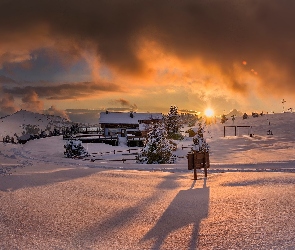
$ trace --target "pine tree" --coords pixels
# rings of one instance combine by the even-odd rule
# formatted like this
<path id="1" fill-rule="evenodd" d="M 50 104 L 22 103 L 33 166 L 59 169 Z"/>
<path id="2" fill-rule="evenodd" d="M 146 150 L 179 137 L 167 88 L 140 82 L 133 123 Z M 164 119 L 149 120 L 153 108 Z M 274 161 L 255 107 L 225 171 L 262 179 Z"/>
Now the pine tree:
<path id="1" fill-rule="evenodd" d="M 223 114 L 221 117 L 221 122 L 222 124 L 226 122 L 228 119 L 226 116 L 226 115 Z"/>
<path id="2" fill-rule="evenodd" d="M 64 154 L 67 158 L 84 157 L 89 155 L 85 148 L 82 146 L 82 142 L 79 140 L 68 140 L 64 146 L 65 150 Z"/>
<path id="3" fill-rule="evenodd" d="M 230 116 L 232 117 L 233 125 L 235 120 L 235 118 L 236 120 L 235 115 Z"/>
<path id="4" fill-rule="evenodd" d="M 244 113 L 243 115 L 243 119 L 248 119 L 248 117 L 247 113 Z"/>
<path id="5" fill-rule="evenodd" d="M 155 164 L 161 164 L 174 163 L 176 156 L 172 154 L 173 149 L 173 145 L 167 138 L 167 132 L 163 123 L 154 123 L 150 131 L 147 136 L 146 142 L 141 152 L 138 157 L 138 163 Z"/>
<path id="6" fill-rule="evenodd" d="M 174 137 L 172 136 L 178 134 L 180 129 L 182 125 L 180 116 L 178 112 L 178 108 L 174 105 L 173 104 L 170 108 L 170 112 L 165 117 L 165 124 L 167 131 L 169 137 Z"/>
<path id="7" fill-rule="evenodd" d="M 193 150 L 200 152 L 209 152 L 209 146 L 204 137 L 204 133 L 205 131 L 204 126 L 200 120 L 198 123 L 198 129 L 195 136 L 193 137 L 193 141 L 194 147 L 193 145 Z"/>

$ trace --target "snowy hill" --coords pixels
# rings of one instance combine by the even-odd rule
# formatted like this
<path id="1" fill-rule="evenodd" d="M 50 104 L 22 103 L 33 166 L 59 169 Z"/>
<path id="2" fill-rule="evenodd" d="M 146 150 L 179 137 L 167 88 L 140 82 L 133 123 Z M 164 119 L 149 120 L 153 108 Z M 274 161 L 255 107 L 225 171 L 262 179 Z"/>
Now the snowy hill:
<path id="1" fill-rule="evenodd" d="M 224 124 L 217 123 L 208 126 L 207 129 L 208 133 L 206 135 L 211 149 L 210 151 L 212 162 L 217 165 L 242 165 L 240 164 L 249 165 L 266 164 L 267 168 L 271 165 L 275 164 L 279 167 L 286 165 L 293 167 L 295 160 L 295 128 L 295 113 L 279 113 L 277 114 L 268 114 L 255 118 L 251 116 L 247 119 L 243 120 L 242 117 L 237 117 L 235 121 L 229 120 Z M 235 131 L 235 127 L 225 127 L 226 135 L 224 138 L 224 126 L 237 126 L 236 131 L 236 136 L 234 135 Z M 240 126 L 250 126 L 249 128 L 245 127 L 237 127 Z M 251 133 L 253 137 L 249 137 Z"/>
<path id="2" fill-rule="evenodd" d="M 228 118 L 234 115 L 235 116 L 241 116 L 244 114 L 242 112 L 237 110 L 238 109 L 234 109 L 230 111 L 227 115 Z"/>
<path id="3" fill-rule="evenodd" d="M 11 137 L 15 135 L 21 136 L 22 134 L 26 134 L 28 129 L 34 128 L 40 132 L 41 130 L 46 131 L 51 131 L 55 128 L 61 128 L 70 124 L 70 122 L 64 118 L 58 116 L 46 115 L 32 112 L 24 110 L 21 110 L 13 114 L 2 118 L 0 118 L 0 139 L 7 135 Z"/>
<path id="4" fill-rule="evenodd" d="M 295 134 L 295 129 L 294 131 L 295 121 L 295 113 L 276 113 L 274 114 L 267 114 L 255 118 L 251 116 L 248 117 L 248 119 L 244 119 L 241 117 L 236 117 L 234 121 L 230 119 L 224 124 L 220 124 L 216 126 L 212 125 L 213 131 L 216 131 L 217 127 L 222 128 L 223 130 L 223 126 L 252 126 L 252 133 L 258 135 L 262 136 L 267 135 L 267 131 L 270 130 L 272 131 L 274 135 L 287 137 L 291 136 L 291 139 Z M 238 132 L 240 132 L 240 135 L 247 133 L 247 129 L 240 128 Z M 233 130 L 227 129 L 226 135 L 233 135 Z M 224 134 L 222 129 L 222 134 L 219 134 L 220 136 Z"/>
<path id="5" fill-rule="evenodd" d="M 215 168 L 252 168 L 294 168 L 295 160 L 295 113 L 282 113 L 280 114 L 268 114 L 254 118 L 251 116 L 243 121 L 242 117 L 237 117 L 235 121 L 229 120 L 223 125 L 218 119 L 215 124 L 206 126 L 204 135 L 210 147 L 210 157 L 211 171 Z M 102 143 L 82 143 L 91 156 L 79 161 L 64 158 L 63 154 L 65 141 L 60 137 L 53 137 L 40 140 L 30 141 L 23 146 L 3 144 L 0 150 L 8 156 L 22 155 L 26 159 L 33 158 L 48 162 L 76 162 L 80 165 L 95 167 L 103 165 L 105 168 L 134 169 L 169 169 L 187 171 L 187 155 L 193 144 L 192 137 L 185 136 L 183 140 L 175 141 L 177 148 L 174 153 L 177 157 L 175 164 L 149 165 L 136 164 L 135 155 L 142 149 L 138 147 L 128 148 L 124 143 L 117 146 L 113 146 Z M 24 130 L 24 124 L 33 124 L 44 130 L 49 127 L 62 126 L 68 122 L 60 118 L 37 114 L 25 111 L 20 111 L 13 115 L 0 120 L 0 130 L 2 136 L 8 134 L 12 135 L 16 132 L 20 135 Z M 224 136 L 224 126 L 237 126 L 236 131 L 236 137 L 234 134 L 234 127 L 226 127 L 226 136 Z M 181 130 L 185 131 L 189 128 L 186 127 Z M 250 126 L 248 127 L 237 127 L 239 126 Z M 272 131 L 272 135 L 267 132 Z"/>
<path id="6" fill-rule="evenodd" d="M 188 170 L 188 161 L 186 157 L 192 145 L 192 137 L 185 136 L 183 140 L 177 141 L 176 162 L 172 164 L 137 164 L 135 156 L 141 149 L 137 147 L 128 148 L 124 142 L 117 147 L 102 143 L 82 143 L 90 155 L 82 159 L 65 158 L 64 153 L 64 141 L 62 136 L 54 136 L 29 141 L 24 144 L 0 143 L 0 192 L 1 198 L 0 215 L 0 229 L 4 240 L 0 244 L 0 249 L 170 249 L 208 249 L 214 245 L 214 249 L 294 249 L 294 223 L 295 143 L 295 113 L 284 113 L 261 116 L 244 120 L 240 116 L 223 124 L 219 121 L 205 127 L 205 133 L 210 149 L 210 166 L 207 178 L 204 178 L 203 170 L 198 170 L 197 180 L 193 180 L 193 172 Z M 21 133 L 23 124 L 36 124 L 40 128 L 62 124 L 62 120 L 23 111 L 0 120 L 0 133 Z M 250 126 L 249 128 L 237 127 L 237 136 L 234 135 L 234 127 L 227 127 L 224 137 L 224 126 Z M 192 241 L 197 241 L 193 248 L 188 246 Z M 270 129 L 274 134 L 268 135 Z M 160 242 L 157 246 L 153 242 Z"/>

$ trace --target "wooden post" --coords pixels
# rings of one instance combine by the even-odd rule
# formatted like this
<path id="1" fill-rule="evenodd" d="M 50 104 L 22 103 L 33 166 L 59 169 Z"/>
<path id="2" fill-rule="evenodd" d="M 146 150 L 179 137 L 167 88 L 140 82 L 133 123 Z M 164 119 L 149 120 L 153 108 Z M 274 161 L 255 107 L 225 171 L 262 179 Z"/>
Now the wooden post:
<path id="1" fill-rule="evenodd" d="M 197 173 L 196 168 L 196 164 L 194 164 L 194 180 L 197 180 Z"/>
<path id="2" fill-rule="evenodd" d="M 206 157 L 204 157 L 203 160 L 203 164 L 205 175 L 206 178 L 207 176 L 207 168 Z"/>
<path id="3" fill-rule="evenodd" d="M 224 138 L 225 136 L 225 125 L 224 127 Z"/>
<path id="4" fill-rule="evenodd" d="M 194 161 L 194 154 L 190 153 L 187 155 L 188 163 L 188 170 L 193 170 L 194 168 L 194 164 L 195 166 Z"/>

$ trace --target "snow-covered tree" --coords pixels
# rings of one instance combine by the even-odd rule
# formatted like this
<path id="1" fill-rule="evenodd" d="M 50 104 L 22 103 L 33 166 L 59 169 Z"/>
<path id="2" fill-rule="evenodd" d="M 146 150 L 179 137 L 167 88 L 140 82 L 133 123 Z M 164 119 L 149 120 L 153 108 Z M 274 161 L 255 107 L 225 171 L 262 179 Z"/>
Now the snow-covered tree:
<path id="1" fill-rule="evenodd" d="M 193 149 L 194 151 L 203 152 L 209 152 L 209 146 L 204 137 L 204 133 L 205 131 L 204 126 L 200 120 L 198 123 L 198 126 L 197 131 L 193 139 Z"/>
<path id="2" fill-rule="evenodd" d="M 148 132 L 145 144 L 140 153 L 138 157 L 138 163 L 155 164 L 163 164 L 172 163 L 174 162 L 176 157 L 173 153 L 172 151 L 173 151 L 174 146 L 171 141 L 167 139 L 167 132 L 163 123 L 159 122 L 161 123 L 156 123 L 152 126 L 150 131 Z"/>
<path id="3" fill-rule="evenodd" d="M 236 120 L 235 115 L 232 115 L 231 117 L 234 125 L 235 118 Z"/>
<path id="4" fill-rule="evenodd" d="M 226 122 L 228 119 L 226 116 L 226 115 L 223 114 L 221 117 L 221 122 L 222 124 Z"/>
<path id="5" fill-rule="evenodd" d="M 182 125 L 180 116 L 178 112 L 178 108 L 174 105 L 172 105 L 169 112 L 165 118 L 165 124 L 167 131 L 168 135 L 175 134 L 177 134 L 179 131 Z"/>
<path id="6" fill-rule="evenodd" d="M 38 134 L 40 130 L 40 127 L 39 129 L 37 125 L 26 124 L 28 125 L 23 124 L 25 125 L 23 125 L 24 131 L 23 130 L 22 134 Z"/>
<path id="7" fill-rule="evenodd" d="M 65 150 L 64 154 L 67 158 L 84 157 L 88 156 L 89 155 L 85 148 L 82 146 L 82 142 L 79 140 L 73 140 L 75 139 L 66 141 L 65 145 L 64 146 Z"/>

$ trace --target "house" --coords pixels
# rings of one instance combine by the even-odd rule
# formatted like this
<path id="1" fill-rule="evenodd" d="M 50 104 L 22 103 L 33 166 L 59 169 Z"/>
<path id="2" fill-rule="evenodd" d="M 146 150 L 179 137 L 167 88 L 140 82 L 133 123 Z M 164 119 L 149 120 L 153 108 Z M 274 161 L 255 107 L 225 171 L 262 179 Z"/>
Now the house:
<path id="1" fill-rule="evenodd" d="M 146 125 L 154 121 L 159 121 L 163 119 L 163 115 L 160 113 L 146 113 L 128 112 L 130 113 L 124 112 L 111 112 L 107 111 L 105 112 L 101 112 L 100 115 L 99 122 L 105 136 L 112 135 L 118 135 L 121 137 L 126 137 L 131 135 L 134 136 L 142 137 L 142 133 L 144 132 Z"/>

